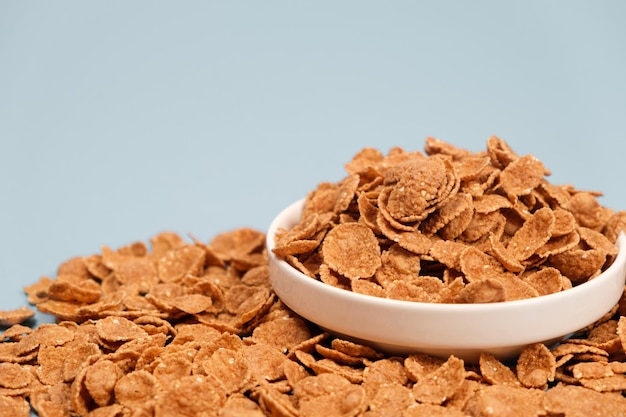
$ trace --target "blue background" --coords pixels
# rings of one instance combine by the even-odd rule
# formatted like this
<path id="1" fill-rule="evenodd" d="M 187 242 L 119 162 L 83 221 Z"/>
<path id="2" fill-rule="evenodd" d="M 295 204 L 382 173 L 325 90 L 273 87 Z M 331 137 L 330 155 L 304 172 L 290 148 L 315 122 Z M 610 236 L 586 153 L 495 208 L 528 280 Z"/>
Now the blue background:
<path id="1" fill-rule="evenodd" d="M 70 257 L 98 252 L 102 244 L 115 247 L 150 237 L 164 230 L 193 234 L 205 242 L 218 233 L 246 226 L 265 230 L 276 213 L 323 181 L 337 181 L 345 175 L 344 164 L 366 145 L 385 152 L 394 146 L 420 151 L 428 135 L 474 151 L 484 150 L 487 137 L 498 134 L 519 154 L 534 153 L 552 171 L 551 182 L 604 192 L 601 203 L 615 209 L 626 209 L 623 162 L 626 150 L 626 3 L 618 1 L 472 1 L 409 2 L 333 1 L 228 1 L 160 1 L 40 2 L 0 1 L 0 307 L 1 311 L 25 305 L 22 287 L 54 273 L 59 264 Z"/>

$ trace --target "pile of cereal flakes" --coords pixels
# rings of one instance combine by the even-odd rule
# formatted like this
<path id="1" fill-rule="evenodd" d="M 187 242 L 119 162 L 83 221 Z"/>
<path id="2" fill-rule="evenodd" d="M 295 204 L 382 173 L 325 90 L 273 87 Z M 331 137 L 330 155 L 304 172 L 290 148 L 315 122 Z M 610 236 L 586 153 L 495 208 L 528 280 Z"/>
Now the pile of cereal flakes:
<path id="1" fill-rule="evenodd" d="M 517 359 L 505 363 L 486 353 L 474 364 L 455 357 L 440 358 L 419 353 L 395 357 L 327 333 L 293 313 L 275 295 L 270 287 L 264 233 L 247 227 L 219 234 L 206 243 L 167 232 L 115 249 L 103 246 L 100 253 L 72 258 L 60 265 L 55 278 L 45 277 L 25 288 L 29 302 L 42 312 L 57 316 L 57 322 L 31 328 L 24 325 L 34 313 L 29 307 L 0 313 L 0 417 L 30 416 L 31 408 L 41 417 L 88 416 L 92 417 L 257 416 L 381 417 L 386 416 L 626 416 L 626 301 L 624 297 L 605 317 L 554 348 L 539 344 L 528 346 Z M 513 256 L 504 270 L 521 277 L 518 265 L 540 269 L 540 249 L 557 241 L 570 241 L 574 232 L 578 233 L 578 243 L 561 252 L 603 250 L 604 264 L 611 256 L 611 247 L 595 233 L 610 239 L 625 225 L 624 214 L 611 213 L 595 203 L 594 194 L 549 185 L 542 179 L 530 188 L 538 195 L 531 198 L 526 181 L 507 179 L 512 170 L 523 172 L 533 184 L 547 172 L 535 159 L 516 157 L 500 140 L 489 140 L 500 168 L 480 154 L 470 156 L 431 138 L 427 143 L 429 154 L 449 155 L 436 158 L 453 184 L 415 197 L 423 209 L 441 213 L 424 228 L 443 242 L 476 242 L 474 248 L 499 260 Z M 574 227 L 568 214 L 543 215 L 519 214 L 517 230 L 529 237 L 541 235 L 547 216 L 553 234 L 542 236 L 531 254 L 513 244 L 515 234 L 503 230 L 502 256 L 486 250 L 495 240 L 469 231 L 464 238 L 451 225 L 460 216 L 459 209 L 445 209 L 435 202 L 462 190 L 472 197 L 456 198 L 451 206 L 467 207 L 469 200 L 480 217 L 499 217 L 478 209 L 481 195 L 496 187 L 505 198 L 492 202 L 500 214 L 528 208 L 532 200 L 556 201 L 576 219 Z M 363 222 L 393 229 L 400 237 L 418 222 L 426 221 L 403 204 L 406 196 L 395 196 L 393 190 L 381 192 L 376 205 L 372 201 L 373 190 L 380 175 L 372 169 L 379 157 L 373 150 L 364 150 L 347 167 L 349 172 L 361 173 L 357 185 L 369 189 L 352 193 L 346 202 L 345 183 L 321 186 L 314 194 L 335 194 L 334 208 L 346 222 L 349 210 L 366 216 Z M 355 281 L 357 275 L 337 257 L 326 255 L 327 275 Z M 391 278 L 388 260 L 379 255 L 375 271 L 364 281 L 384 287 Z M 396 184 L 417 173 L 397 172 L 382 180 L 380 186 Z M 559 271 L 559 291 L 565 283 L 582 281 L 566 275 L 554 261 L 548 267 Z M 440 258 L 447 271 L 457 269 L 453 281 L 463 276 L 463 267 Z M 396 252 L 408 251 L 420 242 L 407 238 Z M 395 148 L 381 166 L 407 155 Z M 324 252 L 319 236 L 308 252 Z M 494 237 L 494 231 L 508 228 L 495 225 L 483 233 Z M 470 157 L 461 165 L 448 162 Z M 297 259 L 298 251 L 282 255 Z M 524 228 L 535 219 L 541 225 Z M 432 278 L 444 279 L 443 274 L 428 274 Z M 435 260 L 423 258 L 422 263 L 434 264 Z M 412 262 L 405 262 L 406 269 L 415 268 Z"/>
<path id="2" fill-rule="evenodd" d="M 322 183 L 306 196 L 301 221 L 288 231 L 280 229 L 273 252 L 305 274 L 330 285 L 360 293 L 387 298 L 421 302 L 446 303 L 480 303 L 519 300 L 566 290 L 595 277 L 611 265 L 617 253 L 616 238 L 626 224 L 626 212 L 613 210 L 599 204 L 596 193 L 551 184 L 545 177 L 551 172 L 533 155 L 518 156 L 501 138 L 493 137 L 487 141 L 487 151 L 472 153 L 433 138 L 426 139 L 425 153 L 394 148 L 386 155 L 373 148 L 364 148 L 346 166 L 349 175 L 337 183 Z"/>

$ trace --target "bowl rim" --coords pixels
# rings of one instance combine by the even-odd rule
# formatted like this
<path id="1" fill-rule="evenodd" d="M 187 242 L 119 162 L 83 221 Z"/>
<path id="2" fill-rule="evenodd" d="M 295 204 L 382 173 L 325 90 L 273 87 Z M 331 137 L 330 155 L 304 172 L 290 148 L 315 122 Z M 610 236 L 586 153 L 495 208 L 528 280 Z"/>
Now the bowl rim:
<path id="1" fill-rule="evenodd" d="M 508 309 L 531 308 L 532 306 L 553 303 L 557 304 L 563 299 L 573 297 L 596 287 L 603 285 L 605 280 L 610 280 L 613 271 L 619 268 L 621 264 L 626 263 L 626 234 L 620 232 L 616 242 L 618 253 L 611 265 L 598 276 L 571 288 L 555 293 L 524 299 L 491 303 L 469 303 L 465 304 L 445 303 L 432 303 L 384 298 L 355 292 L 335 287 L 312 278 L 299 271 L 284 260 L 275 255 L 272 250 L 275 246 L 274 238 L 277 231 L 289 219 L 300 216 L 305 199 L 301 199 L 292 203 L 281 211 L 271 222 L 266 235 L 266 245 L 268 254 L 281 268 L 294 274 L 300 279 L 306 279 L 309 284 L 339 296 L 345 297 L 350 300 L 361 302 L 374 303 L 394 309 L 407 309 L 413 311 L 436 312 L 449 312 L 453 311 L 458 313 L 469 312 L 501 312 Z M 292 228 L 295 223 L 290 225 Z"/>

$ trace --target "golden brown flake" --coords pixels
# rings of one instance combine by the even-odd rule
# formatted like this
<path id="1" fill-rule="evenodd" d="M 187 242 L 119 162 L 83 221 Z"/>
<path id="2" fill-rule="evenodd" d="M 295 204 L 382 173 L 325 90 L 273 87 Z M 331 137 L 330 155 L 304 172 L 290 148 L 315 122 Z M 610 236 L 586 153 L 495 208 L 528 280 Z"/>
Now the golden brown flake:
<path id="1" fill-rule="evenodd" d="M 0 310 L 0 326 L 5 326 L 7 327 L 23 323 L 34 316 L 35 312 L 31 309 L 27 307 L 22 307 L 12 310 Z"/>
<path id="2" fill-rule="evenodd" d="M 516 259 L 521 261 L 529 258 L 535 251 L 546 243 L 550 238 L 555 219 L 554 215 L 551 209 L 547 208 L 541 208 L 535 212 L 526 220 L 524 224 L 512 237 L 507 246 L 507 250 L 511 252 Z"/>
<path id="3" fill-rule="evenodd" d="M 511 368 L 505 365 L 492 355 L 487 353 L 481 353 L 479 359 L 480 375 L 489 383 L 493 385 L 498 385 L 500 384 L 512 386 L 520 386 L 520 383 L 515 374 L 511 369 Z"/>
<path id="4" fill-rule="evenodd" d="M 502 302 L 507 300 L 507 295 L 505 287 L 499 279 L 487 278 L 485 279 L 471 282 L 461 289 L 455 299 L 455 302 L 460 303 L 487 303 Z"/>
<path id="5" fill-rule="evenodd" d="M 525 387 L 532 388 L 544 388 L 548 382 L 552 382 L 555 377 L 556 363 L 555 358 L 548 348 L 543 343 L 537 343 L 529 346 L 524 349 L 517 360 L 516 369 L 517 376 L 519 380 Z"/>
<path id="6" fill-rule="evenodd" d="M 328 232 L 325 239 L 321 250 L 324 261 L 331 269 L 349 278 L 367 278 L 373 276 L 376 271 L 381 264 L 380 255 L 380 247 L 376 238 L 371 230 L 365 226 L 359 223 L 345 223 L 337 226 Z"/>
<path id="7" fill-rule="evenodd" d="M 529 389 L 504 385 L 491 385 L 477 391 L 475 395 L 466 405 L 463 410 L 471 415 L 486 416 L 511 416 L 530 417 L 543 415 L 543 402 L 545 394 L 543 391 L 535 389 Z"/>
<path id="8" fill-rule="evenodd" d="M 542 162 L 532 155 L 527 155 L 518 158 L 508 164 L 501 172 L 499 180 L 499 185 L 511 201 L 516 201 L 518 197 L 530 194 L 534 188 L 538 186 L 542 181 L 545 174 L 546 170 Z"/>
<path id="9" fill-rule="evenodd" d="M 537 291 L 539 295 L 545 295 L 559 292 L 562 288 L 562 275 L 558 269 L 550 267 L 543 267 L 536 270 L 528 271 L 523 278 L 524 281 L 532 286 Z"/>
<path id="10" fill-rule="evenodd" d="M 0 417 L 26 417 L 30 416 L 30 407 L 28 403 L 25 399 L 21 397 L 17 397 L 2 395 L 0 395 Z"/>
<path id="11" fill-rule="evenodd" d="M 481 281 L 485 279 L 493 278 L 501 275 L 504 271 L 502 264 L 494 257 L 472 246 L 468 246 L 460 255 L 460 269 L 464 274 L 467 281 L 472 282 Z"/>
<path id="12" fill-rule="evenodd" d="M 546 411 L 554 415 L 565 415 L 569 417 L 585 417 L 593 415 L 612 416 L 622 416 L 626 407 L 626 399 L 621 396 L 603 394 L 590 389 L 573 385 L 566 385 L 560 384 L 547 392 L 543 403 Z"/>
<path id="13" fill-rule="evenodd" d="M 454 395 L 461 385 L 465 376 L 464 361 L 451 355 L 446 362 L 441 365 L 438 369 L 419 379 L 413 387 L 412 391 L 414 396 L 420 403 L 441 404 Z"/>

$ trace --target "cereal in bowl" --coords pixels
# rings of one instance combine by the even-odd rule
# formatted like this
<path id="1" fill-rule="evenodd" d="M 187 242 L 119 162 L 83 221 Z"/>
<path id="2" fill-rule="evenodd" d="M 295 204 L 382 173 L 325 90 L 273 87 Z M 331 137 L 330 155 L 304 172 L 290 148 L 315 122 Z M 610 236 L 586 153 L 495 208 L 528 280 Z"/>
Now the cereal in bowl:
<path id="1" fill-rule="evenodd" d="M 345 166 L 348 175 L 337 183 L 324 182 L 306 195 L 300 222 L 289 230 L 278 230 L 274 253 L 307 275 L 341 288 L 380 297 L 412 301 L 450 303 L 477 303 L 509 301 L 530 298 L 566 290 L 594 278 L 611 265 L 617 253 L 615 239 L 624 226 L 626 215 L 602 206 L 597 199 L 600 193 L 577 190 L 570 185 L 556 186 L 546 179 L 552 173 L 533 155 L 517 155 L 506 142 L 494 136 L 487 140 L 487 150 L 473 153 L 433 138 L 428 138 L 423 151 L 408 152 L 396 146 L 386 154 L 372 148 L 363 148 Z"/>

